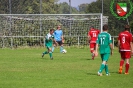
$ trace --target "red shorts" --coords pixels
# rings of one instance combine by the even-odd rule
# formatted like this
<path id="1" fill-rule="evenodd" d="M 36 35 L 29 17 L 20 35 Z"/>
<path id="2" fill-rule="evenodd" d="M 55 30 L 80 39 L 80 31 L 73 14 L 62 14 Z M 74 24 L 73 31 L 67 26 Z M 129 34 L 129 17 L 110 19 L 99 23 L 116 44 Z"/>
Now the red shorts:
<path id="1" fill-rule="evenodd" d="M 90 43 L 90 48 L 94 48 L 95 50 L 96 44 L 97 43 Z"/>
<path id="2" fill-rule="evenodd" d="M 129 51 L 120 51 L 121 57 L 123 59 L 130 59 L 131 57 L 131 52 Z"/>

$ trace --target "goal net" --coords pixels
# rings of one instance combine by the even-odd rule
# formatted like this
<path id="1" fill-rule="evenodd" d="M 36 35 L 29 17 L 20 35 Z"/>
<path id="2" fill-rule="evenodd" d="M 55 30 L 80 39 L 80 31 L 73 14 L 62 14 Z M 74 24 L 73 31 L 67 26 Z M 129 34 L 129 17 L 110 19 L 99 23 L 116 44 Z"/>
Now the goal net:
<path id="1" fill-rule="evenodd" d="M 44 43 L 44 36 L 50 31 L 48 30 L 52 28 L 56 29 L 57 27 L 57 25 L 61 25 L 61 29 L 63 30 L 63 34 L 65 38 L 65 44 L 68 45 L 86 45 L 87 43 L 87 35 L 90 26 L 94 26 L 97 29 L 101 30 L 103 24 L 102 23 L 102 14 L 0 14 L 0 47 L 7 47 L 26 46 L 42 46 Z"/>

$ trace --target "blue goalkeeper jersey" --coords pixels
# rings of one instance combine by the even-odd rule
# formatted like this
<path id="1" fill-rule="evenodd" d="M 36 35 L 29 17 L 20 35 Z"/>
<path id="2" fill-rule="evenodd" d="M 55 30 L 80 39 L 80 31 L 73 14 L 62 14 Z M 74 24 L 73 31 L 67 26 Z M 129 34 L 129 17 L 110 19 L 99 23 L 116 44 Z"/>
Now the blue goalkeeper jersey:
<path id="1" fill-rule="evenodd" d="M 62 38 L 63 34 L 62 30 L 56 30 L 54 33 L 54 37 L 56 41 L 62 41 Z"/>

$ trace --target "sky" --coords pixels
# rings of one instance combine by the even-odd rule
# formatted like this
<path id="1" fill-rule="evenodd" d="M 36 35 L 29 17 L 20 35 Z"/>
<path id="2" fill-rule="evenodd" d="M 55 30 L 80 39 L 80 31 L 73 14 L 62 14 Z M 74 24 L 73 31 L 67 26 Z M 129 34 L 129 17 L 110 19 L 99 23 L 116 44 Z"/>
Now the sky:
<path id="1" fill-rule="evenodd" d="M 86 3 L 90 3 L 94 1 L 97 1 L 95 0 L 71 0 L 71 6 L 76 7 L 81 4 Z M 62 3 L 63 2 L 67 2 L 69 5 L 69 0 L 59 0 L 59 4 L 61 2 Z"/>

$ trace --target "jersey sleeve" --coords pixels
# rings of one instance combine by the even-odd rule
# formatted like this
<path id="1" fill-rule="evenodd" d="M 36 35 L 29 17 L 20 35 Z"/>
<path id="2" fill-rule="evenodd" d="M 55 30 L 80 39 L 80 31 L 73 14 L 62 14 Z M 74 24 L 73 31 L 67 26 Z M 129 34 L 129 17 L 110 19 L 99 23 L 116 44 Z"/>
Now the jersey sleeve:
<path id="1" fill-rule="evenodd" d="M 52 40 L 50 39 L 54 38 L 54 36 L 49 34 L 48 33 L 45 37 L 46 40 Z"/>
<path id="2" fill-rule="evenodd" d="M 46 40 L 50 40 L 49 39 L 48 33 L 45 37 Z"/>
<path id="3" fill-rule="evenodd" d="M 96 29 L 98 30 L 98 34 L 100 34 L 100 30 Z"/>
<path id="4" fill-rule="evenodd" d="M 118 40 L 120 40 L 120 33 L 118 36 Z"/>

